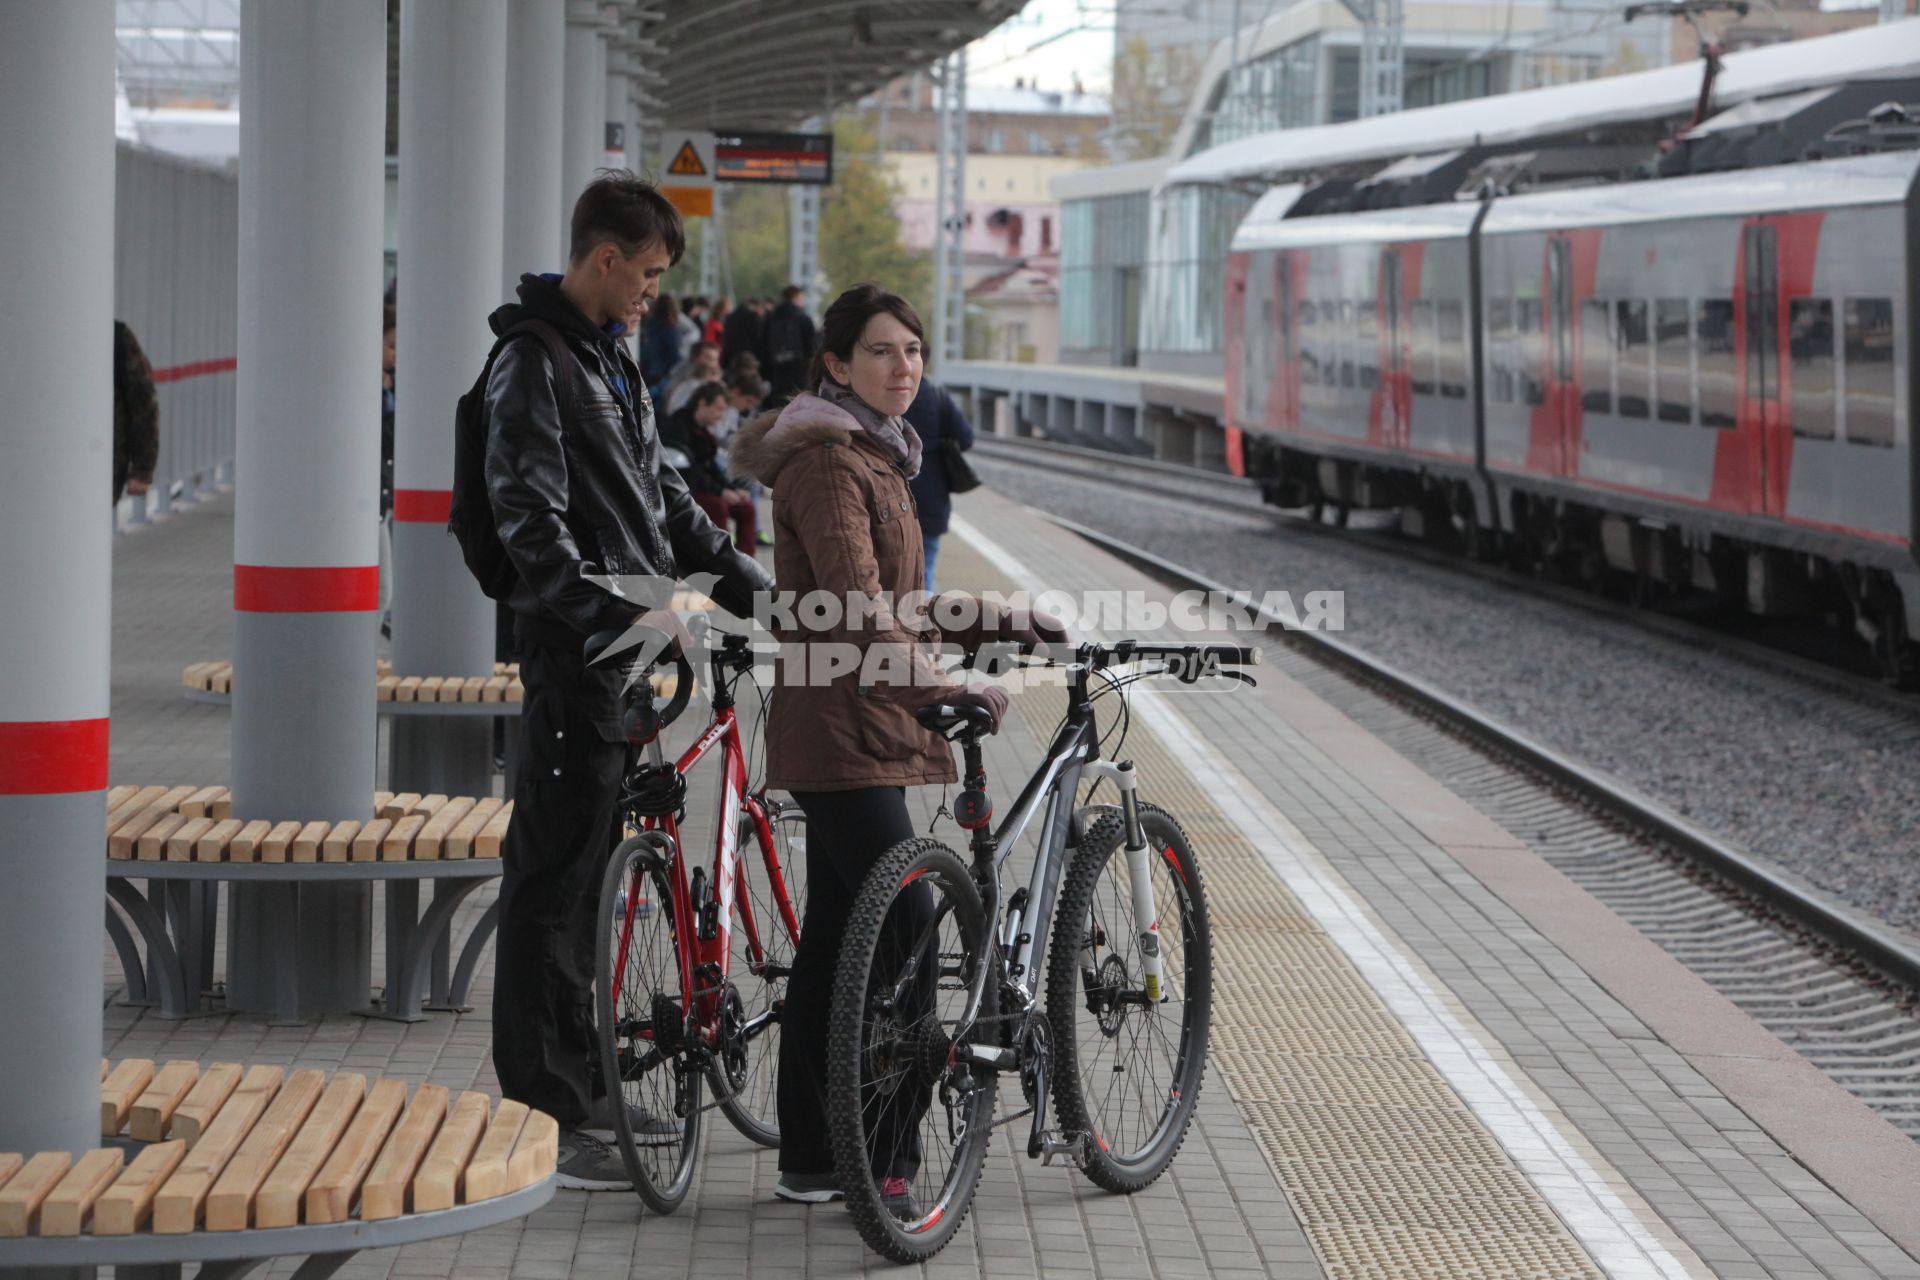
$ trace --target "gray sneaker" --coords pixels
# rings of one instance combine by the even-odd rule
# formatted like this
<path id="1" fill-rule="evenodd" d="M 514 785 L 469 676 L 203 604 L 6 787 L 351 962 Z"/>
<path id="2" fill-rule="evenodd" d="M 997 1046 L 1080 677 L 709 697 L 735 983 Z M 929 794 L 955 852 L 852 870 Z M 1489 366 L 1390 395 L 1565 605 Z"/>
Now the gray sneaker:
<path id="1" fill-rule="evenodd" d="M 563 1131 L 559 1138 L 556 1182 L 559 1187 L 590 1191 L 633 1191 L 633 1182 L 623 1159 L 603 1142 L 589 1134 L 578 1131 Z"/>
<path id="2" fill-rule="evenodd" d="M 836 1175 L 831 1173 L 814 1174 L 788 1173 L 782 1172 L 773 1192 L 778 1198 L 792 1202 L 810 1204 L 825 1203 L 844 1199 L 844 1192 Z"/>
<path id="3" fill-rule="evenodd" d="M 640 1105 L 634 1104 L 629 1107 L 629 1119 L 635 1144 L 639 1146 L 672 1146 L 684 1137 L 684 1126 L 678 1122 L 657 1117 Z M 605 1143 L 616 1143 L 614 1102 L 610 1094 L 594 1100 L 579 1129 Z"/>

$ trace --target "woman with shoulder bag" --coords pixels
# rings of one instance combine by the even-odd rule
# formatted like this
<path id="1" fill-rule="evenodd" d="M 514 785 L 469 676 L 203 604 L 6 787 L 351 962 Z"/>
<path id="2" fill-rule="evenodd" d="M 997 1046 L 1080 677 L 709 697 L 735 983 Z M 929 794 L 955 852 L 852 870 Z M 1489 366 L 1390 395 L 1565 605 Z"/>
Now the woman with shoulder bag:
<path id="1" fill-rule="evenodd" d="M 771 487 L 776 580 L 802 604 L 774 631 L 782 646 L 767 724 L 767 785 L 790 792 L 807 815 L 807 902 L 783 1009 L 778 1089 L 781 1146 L 778 1197 L 804 1203 L 841 1198 L 826 1126 L 824 1080 L 830 992 L 846 917 L 870 867 L 889 847 L 913 836 L 904 788 L 956 780 L 949 746 L 915 720 L 914 709 L 937 702 L 984 708 L 998 729 L 1008 698 L 992 684 L 955 682 L 939 669 L 928 650 L 942 641 L 920 594 L 924 553 L 910 483 L 925 462 L 920 438 L 903 416 L 919 389 L 923 362 L 923 328 L 910 305 L 898 296 L 866 284 L 845 292 L 827 311 L 806 394 L 738 429 L 731 446 L 731 468 Z M 983 618 L 972 600 L 973 626 L 944 637 L 969 651 L 991 640 L 1065 644 L 1065 633 L 1050 619 Z M 871 1171 L 903 1202 L 918 1159 L 910 1136 L 891 1146 L 897 1166 Z M 904 1099 L 894 1118 L 902 1135 L 913 1135 L 929 1099 Z M 837 656 L 859 655 L 855 668 L 822 679 L 823 658 L 837 645 Z M 814 591 L 832 598 L 831 620 L 816 624 L 805 602 Z"/>
<path id="2" fill-rule="evenodd" d="M 941 537 L 948 531 L 952 506 L 951 494 L 968 492 L 980 483 L 962 454 L 974 444 L 974 428 L 949 393 L 930 379 L 923 378 L 918 393 L 904 415 L 923 441 L 923 465 L 909 485 L 918 506 L 925 564 L 924 589 L 931 596 L 935 591 L 935 566 Z"/>

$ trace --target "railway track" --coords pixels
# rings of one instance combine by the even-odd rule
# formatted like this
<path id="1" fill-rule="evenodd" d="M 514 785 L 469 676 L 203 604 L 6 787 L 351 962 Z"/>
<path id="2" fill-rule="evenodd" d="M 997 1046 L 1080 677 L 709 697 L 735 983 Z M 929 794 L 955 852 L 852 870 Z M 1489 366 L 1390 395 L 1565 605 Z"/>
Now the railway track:
<path id="1" fill-rule="evenodd" d="M 1303 513 L 1266 504 L 1256 483 L 1240 477 L 1099 450 L 1030 439 L 1010 439 L 978 435 L 975 447 L 983 456 L 1082 480 L 1109 482 L 1116 472 L 1125 473 L 1129 486 L 1165 497 L 1193 501 L 1264 518 L 1291 532 L 1333 538 L 1372 554 L 1413 560 L 1508 591 L 1526 594 L 1617 620 L 1629 620 L 1636 627 L 1849 696 L 1860 705 L 1848 713 L 1876 733 L 1920 744 L 1920 695 L 1891 689 L 1872 674 L 1865 654 L 1846 654 L 1827 632 L 1824 654 L 1802 633 L 1795 633 L 1795 648 L 1746 636 L 1729 627 L 1619 602 L 1580 586 L 1525 575 L 1498 565 L 1481 562 L 1399 534 L 1397 517 L 1381 512 L 1356 511 L 1349 526 L 1326 525 Z"/>
<path id="2" fill-rule="evenodd" d="M 1340 709 L 1511 832 L 1902 1131 L 1920 1140 L 1920 943 L 1827 898 L 1796 878 L 1722 841 L 1688 820 L 1329 634 L 1285 629 L 1270 619 L 1282 641 L 1273 664 Z M 1053 521 L 1178 588 L 1229 590 L 1204 574 L 1084 525 L 1050 514 Z"/>

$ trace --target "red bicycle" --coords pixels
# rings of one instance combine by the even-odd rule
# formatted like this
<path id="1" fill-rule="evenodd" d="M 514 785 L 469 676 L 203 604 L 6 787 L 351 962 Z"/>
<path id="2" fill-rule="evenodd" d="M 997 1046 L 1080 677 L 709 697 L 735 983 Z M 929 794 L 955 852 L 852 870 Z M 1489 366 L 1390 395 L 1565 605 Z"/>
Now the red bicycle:
<path id="1" fill-rule="evenodd" d="M 596 932 L 597 1023 L 603 1078 L 626 1105 L 613 1108 L 617 1141 L 643 1202 L 658 1214 L 675 1211 L 690 1186 L 702 1114 L 717 1105 L 743 1135 L 762 1146 L 777 1147 L 776 1082 L 782 997 L 798 938 L 804 900 L 805 818 L 799 809 L 747 791 L 747 758 L 735 709 L 735 687 L 755 662 L 746 636 L 725 633 L 711 657 L 711 722 L 675 762 L 665 762 L 659 736 L 688 706 L 694 669 L 683 652 L 675 655 L 677 682 L 668 702 L 657 706 L 650 681 L 640 681 L 623 717 L 627 739 L 635 749 L 623 784 L 621 810 L 627 837 L 614 849 L 601 884 Z M 711 867 L 694 865 L 681 840 L 689 776 L 716 748 L 720 757 Z"/>

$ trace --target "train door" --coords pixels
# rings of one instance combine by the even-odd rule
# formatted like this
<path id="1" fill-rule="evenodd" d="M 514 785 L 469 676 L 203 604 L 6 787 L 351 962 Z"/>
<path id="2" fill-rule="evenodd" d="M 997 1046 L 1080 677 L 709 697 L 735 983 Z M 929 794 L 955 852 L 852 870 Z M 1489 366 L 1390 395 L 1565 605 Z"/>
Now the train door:
<path id="1" fill-rule="evenodd" d="M 1278 334 L 1279 357 L 1267 419 L 1268 425 L 1298 425 L 1298 351 L 1295 319 L 1292 254 L 1284 251 L 1273 254 L 1274 288 L 1274 331 Z"/>
<path id="2" fill-rule="evenodd" d="M 1548 359 L 1546 407 L 1551 443 L 1550 459 L 1553 474 L 1572 474 L 1577 468 L 1577 440 L 1580 409 L 1579 392 L 1573 371 L 1574 329 L 1574 297 L 1572 245 L 1566 237 L 1556 237 L 1549 241 L 1548 272 Z"/>
<path id="3" fill-rule="evenodd" d="M 1377 322 L 1379 329 L 1381 376 L 1378 391 L 1383 444 L 1388 448 L 1404 449 L 1410 444 L 1410 371 L 1402 343 L 1402 264 L 1398 248 L 1390 248 L 1382 252 L 1380 262 L 1380 291 Z"/>
<path id="4" fill-rule="evenodd" d="M 1780 336 L 1781 297 L 1776 226 L 1766 223 L 1749 223 L 1743 230 L 1742 282 L 1744 294 L 1745 374 L 1737 420 L 1747 446 L 1747 509 L 1774 515 L 1783 514 L 1788 441 L 1783 438 L 1787 430 L 1781 405 Z"/>

